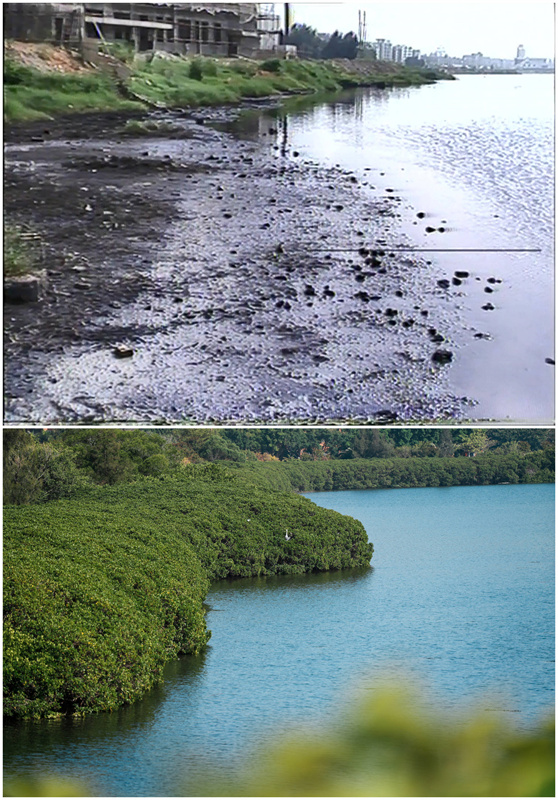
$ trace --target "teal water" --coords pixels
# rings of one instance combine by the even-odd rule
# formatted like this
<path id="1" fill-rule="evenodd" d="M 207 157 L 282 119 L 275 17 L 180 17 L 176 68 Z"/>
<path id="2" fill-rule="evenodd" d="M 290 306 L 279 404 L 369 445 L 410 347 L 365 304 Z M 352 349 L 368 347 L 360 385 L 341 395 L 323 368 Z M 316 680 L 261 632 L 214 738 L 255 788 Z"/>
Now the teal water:
<path id="1" fill-rule="evenodd" d="M 213 635 L 207 653 L 168 665 L 165 683 L 131 708 L 91 718 L 6 726 L 4 749 L 5 776 L 52 772 L 88 779 L 95 794 L 103 796 L 170 796 L 184 794 L 178 778 L 197 779 L 211 760 L 227 761 L 242 758 L 254 744 L 262 745 L 290 723 L 324 719 L 359 680 L 372 692 L 378 675 L 403 670 L 422 679 L 437 702 L 454 709 L 465 699 L 491 692 L 484 706 L 498 709 L 524 730 L 554 703 L 554 485 L 514 485 L 315 493 L 309 495 L 314 502 L 361 519 L 375 547 L 372 569 L 316 575 L 253 579 L 215 583 L 208 598 L 208 623 Z"/>

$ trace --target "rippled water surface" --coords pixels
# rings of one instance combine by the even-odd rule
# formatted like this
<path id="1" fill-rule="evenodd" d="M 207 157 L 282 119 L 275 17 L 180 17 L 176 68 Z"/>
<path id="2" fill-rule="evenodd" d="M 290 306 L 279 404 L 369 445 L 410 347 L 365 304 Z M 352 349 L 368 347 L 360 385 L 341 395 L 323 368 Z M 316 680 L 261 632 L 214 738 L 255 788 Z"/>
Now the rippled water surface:
<path id="1" fill-rule="evenodd" d="M 473 416 L 483 419 L 541 422 L 554 420 L 554 368 L 546 362 L 554 357 L 554 208 L 554 75 L 519 75 L 471 75 L 418 88 L 361 91 L 334 102 L 294 111 L 282 117 L 285 146 L 306 157 L 356 172 L 374 197 L 392 196 L 404 232 L 410 236 L 412 247 L 425 250 L 440 278 L 451 279 L 456 270 L 470 274 L 460 287 L 462 339 L 451 343 L 461 348 L 451 370 L 454 391 L 478 400 Z M 486 336 L 476 338 L 471 331 L 481 331 Z M 487 300 L 495 308 L 484 310 Z M 395 249 L 401 242 L 389 242 Z"/>
<path id="2" fill-rule="evenodd" d="M 199 777 L 208 759 L 240 759 L 254 743 L 262 744 L 291 721 L 320 720 L 359 679 L 372 692 L 377 675 L 395 667 L 424 678 L 433 694 L 451 708 L 470 696 L 491 692 L 490 704 L 524 729 L 554 702 L 554 485 L 360 491 L 311 494 L 312 501 L 362 520 L 375 547 L 373 569 L 317 575 L 244 580 L 215 583 L 208 598 L 208 621 L 213 633 L 208 651 L 203 656 L 185 658 L 166 669 L 166 683 L 139 703 L 112 715 L 7 727 L 4 747 L 5 775 L 52 771 L 88 779 L 99 796 L 179 796 L 178 776 Z"/>

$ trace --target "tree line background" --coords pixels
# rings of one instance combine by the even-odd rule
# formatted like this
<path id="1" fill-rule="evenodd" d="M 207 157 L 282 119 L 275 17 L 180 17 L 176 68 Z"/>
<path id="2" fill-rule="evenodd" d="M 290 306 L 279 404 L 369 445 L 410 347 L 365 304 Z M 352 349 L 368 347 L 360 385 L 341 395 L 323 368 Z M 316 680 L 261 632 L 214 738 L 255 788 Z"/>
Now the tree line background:
<path id="1" fill-rule="evenodd" d="M 377 459 L 395 460 L 404 459 L 477 458 L 490 456 L 492 460 L 510 456 L 515 466 L 512 472 L 522 478 L 521 462 L 534 453 L 545 450 L 545 463 L 553 464 L 554 431 L 550 429 L 362 429 L 356 428 L 334 429 L 205 429 L 120 430 L 116 429 L 58 430 L 8 430 L 4 432 L 4 503 L 9 504 L 28 504 L 69 497 L 78 490 L 93 485 L 112 485 L 131 482 L 145 476 L 158 477 L 184 469 L 186 465 L 209 462 L 225 462 L 237 467 L 255 465 L 259 462 L 285 462 L 294 466 L 303 462 L 330 462 Z"/>
<path id="2" fill-rule="evenodd" d="M 285 40 L 285 44 L 296 45 L 298 49 L 298 55 L 303 58 L 322 59 L 332 59 L 339 58 L 356 59 L 359 45 L 357 36 L 352 31 L 346 34 L 336 31 L 330 36 L 326 38 L 320 36 L 316 29 L 304 24 L 294 24 Z"/>

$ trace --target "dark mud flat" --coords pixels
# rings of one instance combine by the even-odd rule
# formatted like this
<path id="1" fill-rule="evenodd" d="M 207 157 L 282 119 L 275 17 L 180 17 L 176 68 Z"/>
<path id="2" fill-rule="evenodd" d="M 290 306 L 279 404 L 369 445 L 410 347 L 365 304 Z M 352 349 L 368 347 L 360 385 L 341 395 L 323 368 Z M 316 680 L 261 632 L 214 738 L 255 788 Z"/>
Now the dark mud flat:
<path id="1" fill-rule="evenodd" d="M 475 401 L 452 395 L 449 378 L 463 332 L 457 288 L 441 286 L 428 261 L 396 249 L 407 245 L 398 230 L 398 196 L 372 199 L 352 173 L 315 166 L 281 145 L 280 133 L 270 126 L 264 145 L 236 138 L 222 124 L 233 112 L 223 110 L 156 116 L 166 130 L 146 137 L 123 133 L 125 120 L 113 114 L 10 129 L 6 136 L 4 205 L 6 219 L 32 223 L 45 241 L 48 292 L 38 304 L 5 306 L 5 420 L 12 423 L 147 422 L 153 423 L 348 422 L 422 421 L 471 418 Z"/>

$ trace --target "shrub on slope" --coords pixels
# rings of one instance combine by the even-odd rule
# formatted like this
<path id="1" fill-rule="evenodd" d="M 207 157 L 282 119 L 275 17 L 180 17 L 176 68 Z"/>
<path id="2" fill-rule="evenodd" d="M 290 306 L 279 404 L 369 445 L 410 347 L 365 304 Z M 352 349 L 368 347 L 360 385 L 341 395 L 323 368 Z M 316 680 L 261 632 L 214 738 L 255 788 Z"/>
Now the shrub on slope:
<path id="1" fill-rule="evenodd" d="M 164 664 L 181 653 L 196 653 L 208 640 L 202 605 L 211 578 L 289 573 L 367 565 L 373 552 L 362 525 L 351 518 L 317 507 L 304 497 L 258 488 L 216 466 L 189 468 L 181 478 L 145 479 L 129 485 L 86 489 L 79 497 L 33 506 L 6 506 L 4 516 L 4 714 L 25 717 L 110 710 L 138 698 L 160 678 Z"/>

